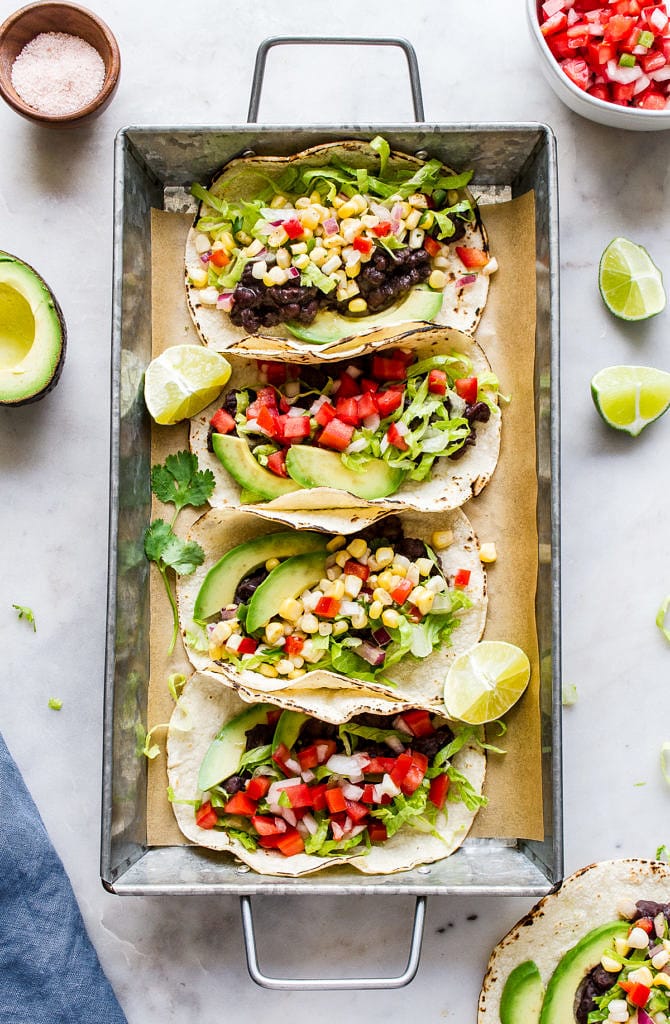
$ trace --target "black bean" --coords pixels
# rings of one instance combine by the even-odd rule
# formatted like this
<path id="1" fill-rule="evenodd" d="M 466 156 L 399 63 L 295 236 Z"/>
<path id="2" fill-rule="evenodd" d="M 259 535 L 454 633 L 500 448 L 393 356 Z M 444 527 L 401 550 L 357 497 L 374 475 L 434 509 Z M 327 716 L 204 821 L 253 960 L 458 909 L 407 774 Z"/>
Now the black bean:
<path id="1" fill-rule="evenodd" d="M 480 401 L 470 405 L 466 405 L 465 414 L 465 418 L 471 423 L 478 421 L 481 422 L 487 422 L 490 418 L 491 412 L 489 406 L 485 403 Z"/>

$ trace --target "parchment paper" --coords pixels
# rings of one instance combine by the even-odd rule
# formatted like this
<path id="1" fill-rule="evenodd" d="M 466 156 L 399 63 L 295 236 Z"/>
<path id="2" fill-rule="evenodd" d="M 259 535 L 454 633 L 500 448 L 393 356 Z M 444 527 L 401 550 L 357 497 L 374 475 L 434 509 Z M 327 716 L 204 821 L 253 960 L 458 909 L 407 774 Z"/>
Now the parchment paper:
<path id="1" fill-rule="evenodd" d="M 538 551 L 536 521 L 537 492 L 533 382 L 535 351 L 535 268 L 534 195 L 529 193 L 513 201 L 483 207 L 483 218 L 500 268 L 493 279 L 486 311 L 476 335 L 500 380 L 502 394 L 511 395 L 510 405 L 504 405 L 501 456 L 492 481 L 483 493 L 464 507 L 482 542 L 495 542 L 499 559 L 489 567 L 489 607 L 485 638 L 512 641 L 527 652 L 532 666 L 531 684 L 518 705 L 506 716 L 507 732 L 499 741 L 492 734 L 488 739 L 508 752 L 504 755 L 489 754 L 485 791 L 490 803 L 477 817 L 471 835 L 481 837 L 543 839 L 538 647 L 534 612 Z M 154 356 L 172 344 L 200 343 L 186 306 L 183 283 L 183 251 L 192 216 L 152 210 L 152 304 Z M 149 725 L 168 722 L 173 706 L 166 684 L 170 673 L 192 671 L 179 640 L 173 657 L 166 657 L 173 622 L 160 576 L 152 566 L 151 593 L 151 670 L 148 713 Z M 157 729 L 154 735 L 162 753 L 149 764 L 147 840 L 150 845 L 185 845 L 166 797 L 165 730 Z M 168 453 L 189 446 L 186 425 L 152 428 L 152 463 L 162 462 Z M 175 528 L 183 537 L 200 511 L 183 509 Z M 172 508 L 165 508 L 154 497 L 153 516 L 171 518 Z"/>

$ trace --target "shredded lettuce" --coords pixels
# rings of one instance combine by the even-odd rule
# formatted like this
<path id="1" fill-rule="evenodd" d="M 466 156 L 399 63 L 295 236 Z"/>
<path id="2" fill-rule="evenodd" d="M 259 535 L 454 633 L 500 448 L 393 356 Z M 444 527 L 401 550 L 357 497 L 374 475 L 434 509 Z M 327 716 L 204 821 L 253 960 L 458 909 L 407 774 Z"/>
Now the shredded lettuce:
<path id="1" fill-rule="evenodd" d="M 665 597 L 665 598 L 660 607 L 656 616 L 656 624 L 659 629 L 667 641 L 670 642 L 670 630 L 665 625 L 666 616 L 670 605 L 670 595 Z"/>
<path id="2" fill-rule="evenodd" d="M 450 780 L 450 785 L 447 800 L 450 802 L 462 802 L 469 811 L 475 811 L 488 804 L 488 799 L 483 795 L 477 793 L 467 778 L 450 764 L 445 770 Z"/>
<path id="3" fill-rule="evenodd" d="M 412 819 L 423 814 L 426 808 L 429 788 L 424 781 L 412 795 L 406 797 L 402 793 L 395 797 L 391 804 L 373 808 L 370 813 L 372 817 L 379 819 L 385 826 L 389 837 L 393 836 L 403 825 L 412 823 Z"/>
<path id="4" fill-rule="evenodd" d="M 374 151 L 379 154 L 380 160 L 380 166 L 379 173 L 380 179 L 384 177 L 390 155 L 390 146 L 387 140 L 380 136 L 376 136 L 370 143 L 370 148 Z"/>
<path id="5" fill-rule="evenodd" d="M 251 749 L 244 753 L 240 761 L 237 771 L 238 773 L 245 769 L 249 769 L 255 767 L 271 760 L 272 748 L 271 744 L 267 744 Z"/>
<path id="6" fill-rule="evenodd" d="M 327 294 L 337 287 L 337 281 L 327 276 L 314 264 L 310 262 L 301 274 L 301 284 L 306 285 L 313 285 L 323 292 Z"/>

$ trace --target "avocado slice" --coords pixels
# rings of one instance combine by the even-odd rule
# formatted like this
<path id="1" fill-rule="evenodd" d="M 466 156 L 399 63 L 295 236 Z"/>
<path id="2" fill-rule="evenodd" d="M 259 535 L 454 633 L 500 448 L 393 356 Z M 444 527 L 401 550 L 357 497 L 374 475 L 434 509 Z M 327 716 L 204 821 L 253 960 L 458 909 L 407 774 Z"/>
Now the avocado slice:
<path id="1" fill-rule="evenodd" d="M 200 767 L 198 779 L 198 788 L 205 793 L 235 773 L 246 748 L 246 733 L 256 725 L 266 723 L 268 712 L 275 710 L 270 704 L 257 704 L 247 709 L 228 722 L 215 737 L 207 751 Z"/>
<path id="2" fill-rule="evenodd" d="M 284 710 L 278 720 L 272 744 L 272 752 L 274 753 L 282 743 L 290 750 L 291 750 L 297 741 L 302 727 L 312 716 L 302 713 L 289 710 Z"/>
<path id="3" fill-rule="evenodd" d="M 383 460 L 373 459 L 366 463 L 363 471 L 359 472 L 348 469 L 343 463 L 339 454 L 325 449 L 304 445 L 295 445 L 288 449 L 286 460 L 286 468 L 290 476 L 304 487 L 330 486 L 350 493 L 364 499 L 382 498 L 396 492 L 402 483 L 406 475 L 404 471 L 391 466 Z"/>
<path id="4" fill-rule="evenodd" d="M 443 298 L 442 292 L 426 288 L 418 288 L 411 291 L 402 303 L 395 305 L 380 313 L 362 317 L 345 317 L 335 312 L 327 311 L 320 312 L 313 323 L 307 326 L 300 325 L 294 322 L 287 322 L 285 325 L 292 335 L 303 341 L 319 344 L 329 343 L 376 328 L 390 327 L 405 323 L 421 321 L 432 322 L 438 314 L 442 306 Z"/>
<path id="5" fill-rule="evenodd" d="M 276 615 L 280 606 L 285 600 L 293 598 L 322 579 L 325 573 L 328 552 L 325 547 L 321 550 L 293 556 L 280 563 L 257 588 L 249 602 L 245 629 L 250 633 L 263 626 Z"/>
<path id="6" fill-rule="evenodd" d="M 248 574 L 271 558 L 284 558 L 307 552 L 321 551 L 325 560 L 327 537 L 314 531 L 299 531 L 291 530 L 266 534 L 236 546 L 227 552 L 207 573 L 196 599 L 194 609 L 194 619 L 201 622 L 220 611 L 224 607 L 233 603 L 238 584 Z"/>
<path id="7" fill-rule="evenodd" d="M 212 445 L 214 452 L 230 475 L 245 489 L 265 500 L 270 500 L 281 495 L 296 491 L 301 485 L 289 479 L 280 477 L 261 466 L 254 457 L 246 441 L 236 436 L 212 433 Z"/>
<path id="8" fill-rule="evenodd" d="M 501 1024 L 538 1024 L 544 993 L 544 988 L 537 965 L 532 961 L 525 961 L 517 966 L 510 974 L 506 982 L 502 993 L 500 1005 L 500 1018 Z"/>
<path id="9" fill-rule="evenodd" d="M 623 937 L 628 934 L 630 922 L 623 920 L 603 924 L 590 931 L 574 946 L 567 951 L 560 960 L 549 981 L 539 1017 L 539 1024 L 563 1024 L 567 1021 L 574 1021 L 574 1007 L 578 990 L 585 977 L 599 962 L 602 956 L 609 948 L 616 937 Z"/>
<path id="10" fill-rule="evenodd" d="M 48 286 L 32 267 L 11 254 L 0 251 L 0 405 L 24 405 L 41 399 L 56 386 L 63 368 L 66 345 L 66 326 L 60 306 Z"/>

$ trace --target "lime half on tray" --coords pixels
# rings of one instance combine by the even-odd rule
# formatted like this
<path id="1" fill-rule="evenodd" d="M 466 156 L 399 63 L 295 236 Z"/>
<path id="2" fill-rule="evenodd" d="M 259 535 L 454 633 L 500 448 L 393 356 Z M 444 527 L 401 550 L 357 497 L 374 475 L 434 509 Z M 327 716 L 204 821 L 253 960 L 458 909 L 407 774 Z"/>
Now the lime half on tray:
<path id="1" fill-rule="evenodd" d="M 622 237 L 617 237 L 607 247 L 602 255 L 599 267 L 599 287 L 602 298 L 609 310 L 619 318 L 630 321 L 645 320 L 661 312 L 665 307 L 666 299 L 661 272 L 651 259 L 646 249 Z"/>
<path id="2" fill-rule="evenodd" d="M 515 645 L 502 641 L 482 641 L 457 657 L 451 665 L 445 682 L 444 701 L 449 717 L 474 725 L 479 725 L 496 720 L 506 713 L 519 699 L 527 687 L 531 672 L 530 662 L 524 651 Z"/>
<path id="3" fill-rule="evenodd" d="M 217 398 L 231 376 L 231 367 L 227 360 L 217 352 L 198 345 L 174 345 L 150 362 L 145 374 L 144 396 L 147 407 L 154 420 L 160 424 L 169 425 L 194 416 Z"/>
<path id="4" fill-rule="evenodd" d="M 591 381 L 591 391 L 594 403 L 603 420 L 610 426 L 636 437 L 645 427 L 665 413 L 670 404 L 670 373 L 650 367 L 620 365 L 605 368 L 594 375 Z"/>

